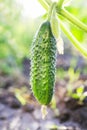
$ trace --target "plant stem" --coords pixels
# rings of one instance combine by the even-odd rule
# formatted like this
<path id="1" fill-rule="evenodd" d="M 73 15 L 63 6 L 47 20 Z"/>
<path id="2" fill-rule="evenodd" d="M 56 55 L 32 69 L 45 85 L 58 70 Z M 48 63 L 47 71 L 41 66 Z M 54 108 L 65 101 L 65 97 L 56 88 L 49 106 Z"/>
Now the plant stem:
<path id="1" fill-rule="evenodd" d="M 52 3 L 48 13 L 48 21 L 50 21 L 52 13 L 52 11 L 56 4 L 56 2 L 55 2 L 53 3 Z"/>
<path id="2" fill-rule="evenodd" d="M 48 8 L 48 5 L 45 0 L 38 0 L 39 3 L 43 6 L 45 10 L 48 10 L 49 6 Z"/>
<path id="3" fill-rule="evenodd" d="M 59 0 L 58 3 L 58 8 L 61 8 L 64 1 L 65 0 Z"/>
<path id="4" fill-rule="evenodd" d="M 52 4 L 52 1 L 50 0 L 45 0 L 48 5 Z"/>
<path id="5" fill-rule="evenodd" d="M 86 25 L 83 23 L 78 19 L 67 11 L 68 10 L 62 9 L 61 9 L 59 13 L 60 14 L 63 16 L 65 17 L 63 18 L 66 18 L 75 25 L 78 26 L 78 27 L 86 32 L 87 32 L 87 25 Z"/>
<path id="6" fill-rule="evenodd" d="M 68 29 L 67 30 L 61 21 L 60 20 L 60 24 L 61 28 L 65 34 L 73 44 L 87 59 L 87 51 L 77 40 Z"/>

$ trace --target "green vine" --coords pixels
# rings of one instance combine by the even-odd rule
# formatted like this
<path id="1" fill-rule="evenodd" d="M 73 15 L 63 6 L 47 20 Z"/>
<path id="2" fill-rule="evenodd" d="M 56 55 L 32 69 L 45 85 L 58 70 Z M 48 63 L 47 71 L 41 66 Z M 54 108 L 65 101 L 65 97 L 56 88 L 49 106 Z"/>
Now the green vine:
<path id="1" fill-rule="evenodd" d="M 84 31 L 87 32 L 87 25 L 86 25 L 79 20 L 74 16 L 67 11 L 68 10 L 62 9 L 60 9 L 62 10 L 58 13 L 63 16 L 75 25 L 77 26 Z"/>
<path id="2" fill-rule="evenodd" d="M 72 43 L 83 55 L 87 57 L 87 51 L 77 40 L 67 28 L 66 29 L 64 25 L 60 20 L 60 24 L 61 28 L 65 34 Z"/>

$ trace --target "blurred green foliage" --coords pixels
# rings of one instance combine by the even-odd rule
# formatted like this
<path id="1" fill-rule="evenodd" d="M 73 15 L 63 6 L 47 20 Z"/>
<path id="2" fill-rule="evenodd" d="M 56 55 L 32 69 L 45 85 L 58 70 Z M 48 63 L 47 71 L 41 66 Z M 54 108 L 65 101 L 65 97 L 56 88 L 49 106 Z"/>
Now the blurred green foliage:
<path id="1" fill-rule="evenodd" d="M 10 55 L 11 54 L 13 54 L 15 57 L 17 53 L 16 54 L 16 50 L 17 52 L 16 47 L 17 49 L 16 45 L 13 44 L 17 41 L 16 40 L 14 36 L 14 30 L 17 23 L 20 15 L 19 16 L 19 12 L 20 14 L 19 9 L 15 10 L 16 6 L 15 2 L 14 1 L 4 0 L 5 1 L 0 1 L 0 58 L 3 58 Z"/>
<path id="2" fill-rule="evenodd" d="M 26 21 L 25 18 L 23 18 L 21 14 L 22 10 L 21 6 L 17 4 L 15 0 L 10 0 L 12 1 L 6 0 L 0 0 L 0 66 L 1 70 L 6 71 L 4 72 L 9 73 L 11 69 L 11 67 L 15 67 L 20 66 L 21 68 L 21 63 L 23 58 L 26 57 L 30 57 L 30 46 L 32 42 L 33 35 L 36 29 L 34 21 L 35 22 L 37 22 L 39 25 L 38 21 L 39 20 L 35 21 L 33 19 L 29 18 L 28 17 Z"/>
<path id="3" fill-rule="evenodd" d="M 87 17 L 87 10 L 86 12 L 87 8 L 87 1 L 86 0 L 82 1 L 84 0 L 72 0 L 70 6 L 66 7 L 66 8 L 69 12 L 75 16 L 80 20 L 86 24 L 87 24 L 87 20 L 86 15 Z M 70 24 L 68 25 L 71 31 L 78 40 L 82 43 L 86 45 L 87 48 L 86 42 L 87 40 L 87 34 L 82 30 L 78 28 L 72 24 Z"/>

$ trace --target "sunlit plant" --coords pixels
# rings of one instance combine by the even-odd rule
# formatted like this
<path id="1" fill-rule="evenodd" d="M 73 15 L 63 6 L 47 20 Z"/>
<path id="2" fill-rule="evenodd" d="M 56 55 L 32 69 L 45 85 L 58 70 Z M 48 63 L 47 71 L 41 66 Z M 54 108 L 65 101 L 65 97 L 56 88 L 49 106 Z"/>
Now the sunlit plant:
<path id="1" fill-rule="evenodd" d="M 66 35 L 67 37 L 72 43 L 81 53 L 83 56 L 87 57 L 87 49 L 80 44 L 79 42 L 69 30 L 65 26 L 61 18 L 62 17 L 65 19 L 67 19 L 75 25 L 86 32 L 87 32 L 87 26 L 70 13 L 64 8 L 70 1 L 71 0 L 59 0 L 55 2 L 54 2 L 50 0 L 38 0 L 42 6 L 46 9 L 47 13 L 46 12 L 47 18 L 46 16 L 46 21 L 42 23 L 34 38 L 32 45 L 31 54 L 31 85 L 32 91 L 34 95 L 38 101 L 42 106 L 42 108 L 41 110 L 43 114 L 43 118 L 45 117 L 47 113 L 46 108 L 47 105 L 51 102 L 53 94 L 54 88 L 55 79 L 55 75 L 56 49 L 57 48 L 59 54 L 64 54 L 64 44 L 62 39 L 61 36 L 60 30 L 62 29 L 62 30 Z M 73 71 L 69 70 L 72 72 L 73 78 L 71 76 L 71 82 L 73 81 L 74 75 Z M 77 94 L 78 96 L 78 92 L 77 90 Z M 82 94 L 81 92 L 80 95 Z"/>
<path id="2" fill-rule="evenodd" d="M 78 102 L 82 104 L 84 99 L 87 97 L 87 92 L 84 92 L 84 86 L 81 86 L 77 88 L 76 91 L 76 92 L 71 93 L 71 97 L 78 100 Z"/>

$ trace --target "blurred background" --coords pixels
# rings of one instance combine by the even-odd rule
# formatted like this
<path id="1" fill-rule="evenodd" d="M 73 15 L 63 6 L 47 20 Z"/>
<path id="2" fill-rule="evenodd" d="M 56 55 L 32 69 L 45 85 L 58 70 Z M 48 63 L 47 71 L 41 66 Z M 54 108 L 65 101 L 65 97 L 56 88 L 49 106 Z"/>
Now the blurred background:
<path id="1" fill-rule="evenodd" d="M 0 0 L 0 130 L 58 130 L 56 129 L 63 130 L 67 130 L 65 129 L 73 130 L 74 128 L 78 128 L 78 130 L 87 128 L 87 98 L 87 59 L 82 56 L 73 46 L 63 33 L 61 30 L 61 34 L 64 42 L 64 55 L 57 54 L 56 72 L 56 76 L 55 91 L 52 103 L 48 107 L 48 114 L 47 119 L 43 121 L 41 117 L 40 108 L 41 107 L 37 102 L 33 96 L 30 86 L 30 52 L 32 41 L 37 30 L 38 30 L 39 26 L 44 20 L 45 14 L 46 12 L 38 2 L 37 0 L 31 0 L 33 1 L 25 0 Z M 87 25 L 87 4 L 86 0 L 72 0 L 70 6 L 66 7 L 66 9 L 83 22 Z M 74 36 L 78 39 L 81 44 L 87 48 L 87 33 L 86 33 L 67 21 L 66 19 L 62 18 L 62 19 L 66 25 L 66 27 L 70 29 Z M 28 123 L 32 120 L 32 124 Z M 78 114 L 80 116 L 74 116 Z"/>

